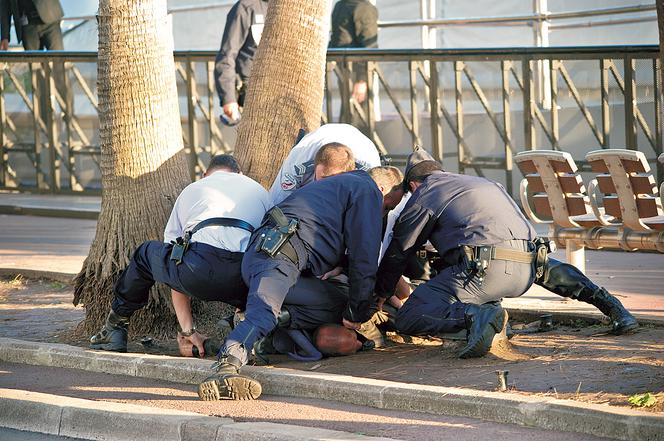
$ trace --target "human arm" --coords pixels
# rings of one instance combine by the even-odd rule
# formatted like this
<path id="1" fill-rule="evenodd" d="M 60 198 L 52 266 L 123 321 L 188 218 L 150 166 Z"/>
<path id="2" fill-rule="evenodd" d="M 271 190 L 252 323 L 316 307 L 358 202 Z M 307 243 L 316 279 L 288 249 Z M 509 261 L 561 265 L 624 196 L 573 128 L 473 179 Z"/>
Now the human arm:
<path id="1" fill-rule="evenodd" d="M 251 27 L 251 12 L 238 2 L 231 9 L 228 14 L 220 48 L 215 60 L 215 85 L 220 99 L 220 103 L 226 114 L 226 106 L 230 104 L 235 104 L 235 106 L 228 106 L 229 110 L 237 106 L 236 77 L 236 59 L 249 34 Z"/>
<path id="2" fill-rule="evenodd" d="M 380 244 L 382 220 L 381 218 L 382 196 L 376 189 L 361 189 L 350 196 L 351 201 L 345 213 L 344 226 L 344 240 L 348 250 L 349 300 L 348 305 L 343 314 L 343 318 L 349 322 L 358 323 L 365 322 L 369 317 L 370 300 L 375 281 Z"/>
<path id="3" fill-rule="evenodd" d="M 10 36 L 11 14 L 10 4 L 9 0 L 0 0 L 0 50 L 7 50 L 9 46 Z"/>
<path id="4" fill-rule="evenodd" d="M 414 196 L 406 206 L 394 226 L 393 237 L 382 260 L 378 270 L 375 292 L 378 297 L 384 299 L 389 298 L 394 294 L 409 257 L 428 239 L 436 223 L 437 219 L 432 211 L 419 205 Z"/>
<path id="5" fill-rule="evenodd" d="M 178 333 L 178 342 L 179 346 L 185 345 L 188 343 L 196 346 L 201 357 L 205 356 L 204 344 L 205 336 L 199 333 L 195 330 L 192 312 L 191 309 L 191 298 L 184 294 L 175 290 L 171 290 L 171 295 L 173 304 L 180 327 L 182 331 Z"/>

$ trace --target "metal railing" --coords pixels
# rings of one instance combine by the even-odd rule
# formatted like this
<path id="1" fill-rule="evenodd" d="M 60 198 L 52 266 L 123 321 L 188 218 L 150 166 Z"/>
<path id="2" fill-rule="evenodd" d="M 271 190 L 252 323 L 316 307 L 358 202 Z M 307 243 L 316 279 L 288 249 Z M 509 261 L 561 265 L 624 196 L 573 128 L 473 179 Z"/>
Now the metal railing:
<path id="1" fill-rule="evenodd" d="M 521 150 L 548 148 L 577 152 L 578 157 L 595 148 L 620 148 L 641 149 L 657 168 L 660 183 L 663 175 L 655 159 L 662 151 L 662 99 L 657 46 L 632 47 L 438 50 L 329 50 L 323 121 L 339 122 L 340 96 L 349 96 L 353 64 L 366 63 L 369 91 L 379 94 L 379 104 L 371 99 L 362 104 L 349 102 L 354 110 L 352 121 L 372 137 L 379 149 L 399 166 L 414 144 L 423 145 L 450 170 L 486 176 L 502 182 L 511 193 L 519 176 L 513 176 L 513 154 Z M 96 53 L 54 52 L 0 53 L 0 190 L 91 193 L 99 192 L 99 158 L 96 86 Z M 231 151 L 236 130 L 220 125 L 218 104 L 214 84 L 214 51 L 191 51 L 175 53 L 184 143 L 189 156 L 191 177 L 199 177 L 210 154 Z M 537 98 L 535 67 L 542 60 L 550 71 L 550 101 Z"/>

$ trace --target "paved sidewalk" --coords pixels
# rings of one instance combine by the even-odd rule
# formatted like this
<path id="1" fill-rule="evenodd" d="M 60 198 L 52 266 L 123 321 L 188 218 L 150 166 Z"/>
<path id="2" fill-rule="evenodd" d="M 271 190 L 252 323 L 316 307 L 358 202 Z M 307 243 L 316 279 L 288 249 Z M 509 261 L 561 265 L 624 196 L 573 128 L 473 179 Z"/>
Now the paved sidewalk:
<path id="1" fill-rule="evenodd" d="M 87 219 L 97 219 L 101 205 L 101 196 L 93 196 L 60 195 L 0 192 L 0 214 L 36 215 L 42 216 Z"/>

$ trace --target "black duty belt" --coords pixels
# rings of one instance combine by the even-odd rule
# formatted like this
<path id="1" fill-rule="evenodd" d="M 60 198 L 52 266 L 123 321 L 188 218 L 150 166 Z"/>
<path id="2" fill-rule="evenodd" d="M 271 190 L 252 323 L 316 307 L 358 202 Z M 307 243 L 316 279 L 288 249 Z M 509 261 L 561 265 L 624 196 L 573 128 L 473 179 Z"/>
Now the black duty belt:
<path id="1" fill-rule="evenodd" d="M 172 241 L 173 247 L 171 251 L 170 260 L 174 260 L 179 265 L 182 261 L 183 256 L 189 246 L 191 238 L 197 231 L 210 226 L 222 226 L 239 228 L 247 231 L 251 233 L 254 231 L 254 227 L 246 221 L 234 218 L 216 217 L 204 220 L 200 222 L 191 229 L 186 231 L 185 232 L 183 237 L 179 237 L 174 241 Z"/>
<path id="2" fill-rule="evenodd" d="M 537 258 L 537 253 L 533 252 L 489 246 L 472 246 L 464 245 L 462 248 L 468 258 L 469 267 L 478 277 L 479 285 L 482 285 L 486 272 L 489 267 L 491 260 L 501 260 L 527 264 L 531 264 L 535 262 Z"/>

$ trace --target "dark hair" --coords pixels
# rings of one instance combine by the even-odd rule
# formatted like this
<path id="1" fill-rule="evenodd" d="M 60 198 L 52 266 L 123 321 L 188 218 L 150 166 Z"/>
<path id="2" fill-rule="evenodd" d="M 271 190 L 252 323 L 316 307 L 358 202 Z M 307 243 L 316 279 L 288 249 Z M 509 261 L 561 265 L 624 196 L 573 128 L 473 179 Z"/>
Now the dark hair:
<path id="1" fill-rule="evenodd" d="M 238 163 L 235 158 L 231 155 L 227 154 L 220 154 L 212 157 L 208 166 L 207 171 L 209 172 L 214 169 L 219 169 L 224 168 L 234 173 L 240 173 L 241 169 Z"/>
<path id="2" fill-rule="evenodd" d="M 405 192 L 409 192 L 409 182 L 413 181 L 416 182 L 422 182 L 431 174 L 436 171 L 444 171 L 442 166 L 437 161 L 427 160 L 421 162 L 413 167 L 409 171 L 403 182 L 403 187 Z"/>

